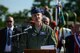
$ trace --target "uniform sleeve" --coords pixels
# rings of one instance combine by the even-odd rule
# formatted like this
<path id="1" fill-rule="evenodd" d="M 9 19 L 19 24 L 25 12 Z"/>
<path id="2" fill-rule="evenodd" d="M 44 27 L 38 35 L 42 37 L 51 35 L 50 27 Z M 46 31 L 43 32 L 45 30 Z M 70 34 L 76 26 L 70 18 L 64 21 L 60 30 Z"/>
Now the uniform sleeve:
<path id="1" fill-rule="evenodd" d="M 55 33 L 52 29 L 51 33 L 51 37 L 54 42 L 55 46 L 57 46 L 57 40 L 55 34 Z"/>
<path id="2" fill-rule="evenodd" d="M 54 30 L 53 29 L 49 27 L 48 29 L 49 39 L 49 43 L 56 46 L 57 45 L 57 41 Z"/>

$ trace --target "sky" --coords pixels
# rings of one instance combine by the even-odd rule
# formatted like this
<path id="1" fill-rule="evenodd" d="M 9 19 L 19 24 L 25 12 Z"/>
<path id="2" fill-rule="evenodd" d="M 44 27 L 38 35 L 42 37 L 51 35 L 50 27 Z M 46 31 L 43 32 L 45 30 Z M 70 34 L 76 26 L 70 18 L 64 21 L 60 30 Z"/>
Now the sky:
<path id="1" fill-rule="evenodd" d="M 12 13 L 22 11 L 25 9 L 29 9 L 30 10 L 32 6 L 34 0 L 0 0 L 0 4 L 6 6 L 4 7 L 8 7 L 8 12 Z M 53 5 L 57 3 L 55 1 L 57 0 L 53 0 L 52 2 L 52 6 Z M 62 0 L 64 1 L 66 0 Z"/>
<path id="2" fill-rule="evenodd" d="M 6 6 L 4 7 L 8 7 L 8 12 L 12 13 L 22 11 L 25 9 L 29 9 L 30 10 L 32 6 L 33 2 L 33 0 L 0 0 L 0 4 Z"/>

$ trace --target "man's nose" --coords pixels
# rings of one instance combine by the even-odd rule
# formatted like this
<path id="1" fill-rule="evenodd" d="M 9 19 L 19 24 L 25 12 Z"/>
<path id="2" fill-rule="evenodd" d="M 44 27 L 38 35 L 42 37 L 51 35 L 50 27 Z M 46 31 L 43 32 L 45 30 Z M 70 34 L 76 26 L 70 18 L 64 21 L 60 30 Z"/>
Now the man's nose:
<path id="1" fill-rule="evenodd" d="M 37 19 L 39 16 L 36 16 Z"/>
<path id="2" fill-rule="evenodd" d="M 36 19 L 37 18 L 40 16 L 36 15 Z"/>

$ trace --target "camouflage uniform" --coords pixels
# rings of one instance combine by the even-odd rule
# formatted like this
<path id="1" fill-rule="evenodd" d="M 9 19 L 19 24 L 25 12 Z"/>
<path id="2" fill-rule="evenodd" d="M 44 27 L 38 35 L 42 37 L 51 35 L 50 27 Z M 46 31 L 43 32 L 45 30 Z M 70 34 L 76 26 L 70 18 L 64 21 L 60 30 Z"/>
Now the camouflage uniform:
<path id="1" fill-rule="evenodd" d="M 43 24 L 39 32 L 37 30 L 34 25 L 33 27 L 32 25 L 32 29 L 28 30 L 28 33 L 22 37 L 21 36 L 22 39 L 20 40 L 24 41 L 22 43 L 24 44 L 22 44 L 25 48 L 30 49 L 40 49 L 41 46 L 48 45 L 56 45 L 56 38 L 53 32 L 54 32 L 50 27 L 44 24 Z"/>

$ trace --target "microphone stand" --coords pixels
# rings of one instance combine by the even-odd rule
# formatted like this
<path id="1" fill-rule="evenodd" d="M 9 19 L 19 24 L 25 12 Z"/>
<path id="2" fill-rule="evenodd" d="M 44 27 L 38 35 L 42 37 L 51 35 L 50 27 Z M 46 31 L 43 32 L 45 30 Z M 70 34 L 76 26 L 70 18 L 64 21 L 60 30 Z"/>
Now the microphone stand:
<path id="1" fill-rule="evenodd" d="M 23 33 L 19 33 L 12 36 L 10 36 L 10 38 L 22 35 L 23 34 L 29 33 L 27 32 L 21 32 Z"/>
<path id="2" fill-rule="evenodd" d="M 21 33 L 15 34 L 17 35 L 10 36 L 11 38 L 14 37 L 24 34 L 28 33 L 27 30 L 32 29 L 32 26 L 27 27 L 29 28 L 23 29 L 25 30 Z"/>
<path id="3" fill-rule="evenodd" d="M 10 36 L 10 38 L 17 37 L 17 46 L 18 46 L 18 50 L 17 50 L 17 53 L 21 53 L 19 52 L 19 38 L 20 38 L 19 36 L 28 33 L 27 30 L 32 29 L 32 26 L 29 26 L 28 28 L 25 29 L 25 28 L 23 32 Z M 17 37 L 18 36 L 18 37 Z"/>
<path id="4" fill-rule="evenodd" d="M 20 44 L 19 46 L 20 39 L 19 41 L 20 37 L 18 36 L 28 33 L 27 31 L 20 33 L 10 36 L 10 38 L 17 37 L 17 53 L 20 53 L 19 48 L 20 50 Z"/>

